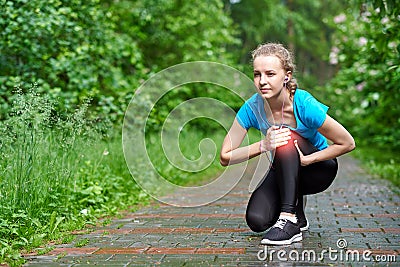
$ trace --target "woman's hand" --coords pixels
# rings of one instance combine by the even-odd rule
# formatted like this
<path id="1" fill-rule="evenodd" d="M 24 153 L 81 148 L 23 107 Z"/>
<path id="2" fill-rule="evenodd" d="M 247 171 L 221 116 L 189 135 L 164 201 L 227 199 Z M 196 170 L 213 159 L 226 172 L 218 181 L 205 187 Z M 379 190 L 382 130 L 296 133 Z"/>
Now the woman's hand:
<path id="1" fill-rule="evenodd" d="M 320 133 L 333 143 L 326 148 L 308 155 L 304 155 L 300 149 L 298 145 L 296 140 L 294 140 L 294 144 L 299 154 L 300 158 L 301 165 L 306 166 L 318 162 L 335 158 L 348 152 L 355 148 L 355 143 L 353 138 L 351 135 L 343 126 L 328 115 L 327 115 L 324 123 L 318 130 Z"/>
<path id="2" fill-rule="evenodd" d="M 267 131 L 265 139 L 261 140 L 260 143 L 260 149 L 261 153 L 273 150 L 281 146 L 286 145 L 291 138 L 291 133 L 290 129 L 286 128 L 280 128 L 277 126 L 271 126 Z"/>
<path id="3" fill-rule="evenodd" d="M 297 140 L 294 140 L 294 144 L 298 152 L 299 153 L 301 166 L 306 166 L 312 164 L 314 162 L 312 154 L 308 155 L 304 155 L 300 149 L 298 145 Z"/>

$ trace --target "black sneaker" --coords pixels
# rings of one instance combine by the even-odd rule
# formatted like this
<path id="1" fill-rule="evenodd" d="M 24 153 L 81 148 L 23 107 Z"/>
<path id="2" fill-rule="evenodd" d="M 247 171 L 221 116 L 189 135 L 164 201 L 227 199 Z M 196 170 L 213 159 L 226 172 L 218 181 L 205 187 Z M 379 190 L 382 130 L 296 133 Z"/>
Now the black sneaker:
<path id="1" fill-rule="evenodd" d="M 299 225 L 294 223 L 289 220 L 285 219 L 278 219 L 274 226 L 272 226 L 261 241 L 261 244 L 272 245 L 288 245 L 302 240 L 302 234 Z"/>
<path id="2" fill-rule="evenodd" d="M 298 203 L 296 209 L 296 215 L 297 219 L 300 229 L 300 231 L 305 231 L 309 229 L 309 223 L 306 217 L 304 211 L 307 197 L 306 199 L 305 195 L 304 197 L 299 198 Z"/>
<path id="3" fill-rule="evenodd" d="M 300 228 L 300 231 L 307 231 L 309 228 L 309 223 L 308 221 L 305 217 L 303 218 L 298 219 L 298 224 Z"/>

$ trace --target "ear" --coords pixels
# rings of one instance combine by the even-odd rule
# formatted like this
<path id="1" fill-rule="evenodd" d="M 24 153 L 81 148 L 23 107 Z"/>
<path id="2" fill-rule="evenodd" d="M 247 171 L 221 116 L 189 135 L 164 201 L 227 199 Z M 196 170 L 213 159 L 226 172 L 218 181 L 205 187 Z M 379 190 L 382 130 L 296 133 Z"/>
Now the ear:
<path id="1" fill-rule="evenodd" d="M 290 81 L 292 78 L 292 72 L 291 71 L 287 71 L 286 74 L 286 75 Z"/>

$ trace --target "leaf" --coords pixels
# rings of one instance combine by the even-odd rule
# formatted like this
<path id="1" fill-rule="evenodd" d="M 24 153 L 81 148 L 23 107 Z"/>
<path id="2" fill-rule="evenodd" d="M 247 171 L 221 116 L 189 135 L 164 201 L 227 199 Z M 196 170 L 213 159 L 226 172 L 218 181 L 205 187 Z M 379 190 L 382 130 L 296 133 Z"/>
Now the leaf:
<path id="1" fill-rule="evenodd" d="M 57 212 L 55 211 L 53 211 L 50 217 L 50 220 L 48 226 L 49 224 L 49 229 L 52 233 L 52 229 L 53 229 L 56 222 L 57 214 Z"/>
<path id="2" fill-rule="evenodd" d="M 53 228 L 51 232 L 53 234 L 55 230 L 56 230 L 58 226 L 65 218 L 66 217 L 57 217 L 56 221 Z"/>

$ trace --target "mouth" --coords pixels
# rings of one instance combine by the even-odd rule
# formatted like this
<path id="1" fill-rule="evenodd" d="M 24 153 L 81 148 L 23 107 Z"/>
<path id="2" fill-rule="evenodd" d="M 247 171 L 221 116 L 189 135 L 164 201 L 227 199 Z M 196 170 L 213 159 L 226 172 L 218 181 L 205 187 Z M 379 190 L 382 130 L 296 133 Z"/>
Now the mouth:
<path id="1" fill-rule="evenodd" d="M 271 88 L 260 88 L 261 93 L 269 93 L 267 92 L 271 91 Z"/>

